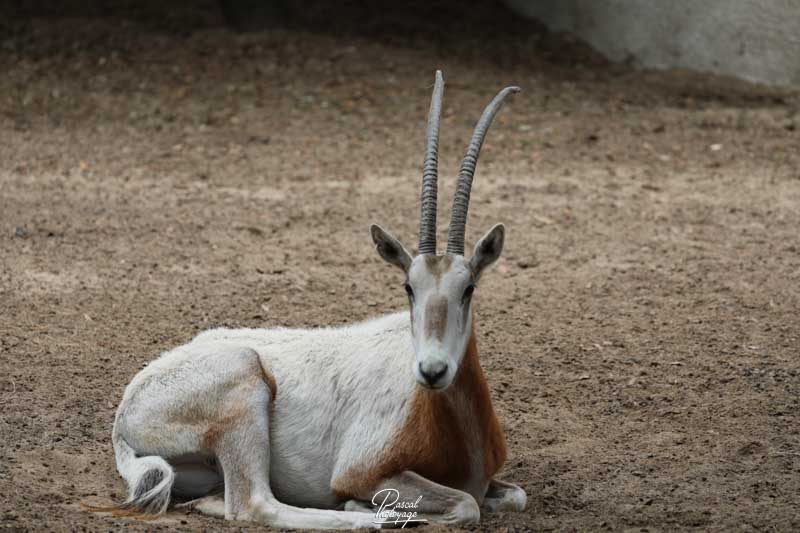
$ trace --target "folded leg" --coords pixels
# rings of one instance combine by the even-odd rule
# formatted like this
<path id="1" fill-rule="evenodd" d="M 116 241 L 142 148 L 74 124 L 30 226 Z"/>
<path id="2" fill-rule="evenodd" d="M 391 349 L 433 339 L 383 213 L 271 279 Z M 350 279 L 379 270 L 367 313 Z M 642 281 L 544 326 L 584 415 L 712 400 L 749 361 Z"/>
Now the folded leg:
<path id="1" fill-rule="evenodd" d="M 527 497 L 523 489 L 516 485 L 498 480 L 492 480 L 489 485 L 483 503 L 483 508 L 490 512 L 505 511 L 522 511 L 525 509 Z"/>
<path id="2" fill-rule="evenodd" d="M 393 510 L 398 513 L 416 513 L 416 519 L 445 524 L 465 524 L 478 522 L 480 515 L 480 509 L 474 498 L 468 493 L 433 482 L 411 471 L 406 471 L 398 475 L 384 480 L 371 490 L 357 495 L 356 499 L 346 502 L 345 509 L 365 513 L 377 513 L 383 511 L 384 526 L 402 525 L 403 516 L 395 517 L 384 511 Z M 399 520 L 400 524 L 395 524 L 394 520 Z"/>

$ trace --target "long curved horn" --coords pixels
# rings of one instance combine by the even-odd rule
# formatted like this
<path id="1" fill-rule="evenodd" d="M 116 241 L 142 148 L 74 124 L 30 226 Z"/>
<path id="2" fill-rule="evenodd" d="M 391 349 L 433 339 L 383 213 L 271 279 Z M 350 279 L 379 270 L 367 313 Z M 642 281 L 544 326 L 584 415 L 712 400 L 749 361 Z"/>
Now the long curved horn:
<path id="1" fill-rule="evenodd" d="M 421 211 L 419 245 L 419 254 L 426 255 L 436 255 L 436 234 L 438 171 L 438 149 L 439 127 L 444 85 L 442 72 L 437 69 L 428 120 L 425 157 L 423 167 L 423 172 L 421 198 Z"/>
<path id="2" fill-rule="evenodd" d="M 462 161 L 457 187 L 455 194 L 451 220 L 449 228 L 447 254 L 464 255 L 465 229 L 472 183 L 481 147 L 487 132 L 495 116 L 502 106 L 507 96 L 520 91 L 520 87 L 512 86 L 501 90 L 487 106 L 475 127 L 472 138 Z"/>

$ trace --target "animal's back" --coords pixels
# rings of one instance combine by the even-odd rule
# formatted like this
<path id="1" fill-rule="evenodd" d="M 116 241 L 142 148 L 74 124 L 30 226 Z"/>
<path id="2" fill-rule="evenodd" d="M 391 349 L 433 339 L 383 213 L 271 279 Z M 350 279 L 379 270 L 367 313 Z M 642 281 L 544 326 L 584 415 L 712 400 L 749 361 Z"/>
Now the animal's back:
<path id="1" fill-rule="evenodd" d="M 331 487 L 332 478 L 355 464 L 375 459 L 364 455 L 364 450 L 381 450 L 383 442 L 388 442 L 399 418 L 404 417 L 407 406 L 396 399 L 408 396 L 415 385 L 408 367 L 413 358 L 407 313 L 396 313 L 345 327 L 310 329 L 237 329 L 217 328 L 200 333 L 190 342 L 166 353 L 146 367 L 131 383 L 132 388 L 148 379 L 159 379 L 193 365 L 192 359 L 212 352 L 233 353 L 240 349 L 255 350 L 266 374 L 274 378 L 275 390 L 270 417 L 270 464 L 272 489 L 281 500 L 291 504 L 319 507 L 334 507 L 339 503 Z M 393 373 L 398 378 L 387 386 L 381 376 Z"/>

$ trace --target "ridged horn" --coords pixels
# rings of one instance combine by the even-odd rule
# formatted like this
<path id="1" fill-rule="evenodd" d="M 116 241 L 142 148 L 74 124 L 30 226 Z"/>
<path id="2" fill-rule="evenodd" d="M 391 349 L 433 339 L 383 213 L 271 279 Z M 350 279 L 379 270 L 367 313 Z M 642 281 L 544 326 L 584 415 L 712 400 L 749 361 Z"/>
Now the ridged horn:
<path id="1" fill-rule="evenodd" d="M 482 144 L 489 128 L 495 116 L 500 109 L 508 95 L 519 92 L 521 88 L 512 86 L 501 90 L 487 106 L 475 127 L 472 137 L 461 165 L 456 192 L 455 193 L 451 221 L 449 227 L 447 253 L 457 255 L 464 255 L 465 236 L 465 229 L 472 183 Z"/>
<path id="2" fill-rule="evenodd" d="M 425 158 L 423 165 L 423 172 L 421 196 L 421 210 L 419 244 L 419 255 L 436 255 L 436 235 L 438 172 L 438 150 L 439 128 L 444 86 L 442 71 L 436 70 L 435 81 L 428 118 Z"/>

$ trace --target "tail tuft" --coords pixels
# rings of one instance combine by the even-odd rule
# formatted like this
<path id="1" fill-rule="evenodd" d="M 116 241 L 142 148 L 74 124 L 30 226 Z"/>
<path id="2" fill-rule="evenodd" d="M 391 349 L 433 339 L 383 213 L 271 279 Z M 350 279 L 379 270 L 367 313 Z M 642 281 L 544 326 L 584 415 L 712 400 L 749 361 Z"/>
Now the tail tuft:
<path id="1" fill-rule="evenodd" d="M 146 520 L 152 520 L 165 513 L 170 502 L 171 491 L 175 476 L 171 467 L 163 458 L 156 456 L 135 458 L 136 466 L 129 481 L 129 499 L 120 505 L 98 506 L 82 503 L 82 506 L 88 510 L 96 512 L 107 512 L 119 517 L 128 517 Z"/>

